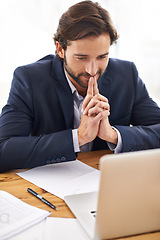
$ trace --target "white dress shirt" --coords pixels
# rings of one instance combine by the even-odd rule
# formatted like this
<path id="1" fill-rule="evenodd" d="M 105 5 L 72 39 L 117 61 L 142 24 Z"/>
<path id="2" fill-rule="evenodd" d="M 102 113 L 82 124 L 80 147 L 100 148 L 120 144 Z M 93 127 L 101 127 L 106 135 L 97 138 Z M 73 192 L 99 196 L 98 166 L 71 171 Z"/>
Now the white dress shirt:
<path id="1" fill-rule="evenodd" d="M 65 75 L 69 85 L 71 89 L 72 95 L 73 93 L 74 111 L 74 128 L 72 131 L 73 139 L 74 151 L 76 152 L 80 152 L 80 151 L 84 152 L 91 151 L 93 142 L 88 143 L 86 144 L 81 147 L 79 147 L 78 138 L 78 131 L 77 131 L 80 124 L 81 118 L 81 110 L 82 104 L 84 100 L 84 98 L 80 95 L 75 87 L 69 79 L 65 70 L 64 68 Z M 121 152 L 122 146 L 122 139 L 119 131 L 114 127 L 113 127 L 117 133 L 118 137 L 118 141 L 117 145 L 107 142 L 108 146 L 109 146 L 110 150 L 114 151 L 114 153 L 118 153 Z"/>

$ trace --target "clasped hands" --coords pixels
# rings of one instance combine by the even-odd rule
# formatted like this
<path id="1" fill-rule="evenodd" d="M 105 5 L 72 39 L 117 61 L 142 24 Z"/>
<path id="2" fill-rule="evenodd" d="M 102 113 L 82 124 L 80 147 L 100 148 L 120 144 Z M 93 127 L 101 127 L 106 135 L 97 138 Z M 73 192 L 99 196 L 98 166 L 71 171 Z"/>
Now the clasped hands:
<path id="1" fill-rule="evenodd" d="M 91 77 L 89 80 L 87 94 L 84 100 L 82 107 L 81 123 L 78 129 L 78 136 L 79 146 L 81 146 L 85 144 L 94 140 L 97 136 L 102 139 L 111 143 L 117 144 L 118 138 L 117 133 L 112 127 L 109 122 L 108 116 L 110 115 L 110 106 L 108 102 L 108 99 L 100 94 L 97 86 L 97 82 L 95 77 Z"/>

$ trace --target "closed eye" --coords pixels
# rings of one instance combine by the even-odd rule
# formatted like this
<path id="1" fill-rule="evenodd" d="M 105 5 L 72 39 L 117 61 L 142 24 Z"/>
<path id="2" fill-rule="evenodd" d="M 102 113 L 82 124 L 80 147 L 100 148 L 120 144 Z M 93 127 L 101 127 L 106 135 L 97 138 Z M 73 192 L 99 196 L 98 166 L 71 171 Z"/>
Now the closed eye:
<path id="1" fill-rule="evenodd" d="M 108 52 L 107 54 L 104 54 L 97 57 L 99 59 L 103 59 L 108 58 L 108 54 L 109 56 Z"/>
<path id="2" fill-rule="evenodd" d="M 84 60 L 88 58 L 85 57 L 77 57 L 78 60 Z"/>
<path id="3" fill-rule="evenodd" d="M 87 59 L 87 55 L 75 54 L 74 53 L 74 57 L 78 60 L 86 60 Z"/>

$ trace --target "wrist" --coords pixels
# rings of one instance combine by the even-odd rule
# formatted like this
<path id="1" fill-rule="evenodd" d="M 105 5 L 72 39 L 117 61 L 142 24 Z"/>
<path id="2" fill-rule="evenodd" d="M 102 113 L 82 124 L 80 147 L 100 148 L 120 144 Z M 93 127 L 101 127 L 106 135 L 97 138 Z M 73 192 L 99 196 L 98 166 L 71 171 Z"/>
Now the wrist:
<path id="1" fill-rule="evenodd" d="M 110 141 L 108 141 L 114 144 L 117 145 L 118 141 L 118 136 L 117 132 L 114 127 L 111 127 L 112 131 L 111 129 Z"/>
<path id="2" fill-rule="evenodd" d="M 115 145 L 117 145 L 118 141 L 118 135 L 116 130 L 111 126 L 110 127 L 108 130 L 107 134 L 106 134 L 105 138 L 102 139 L 104 140 Z"/>
<path id="3" fill-rule="evenodd" d="M 79 130 L 80 129 L 77 130 L 78 136 L 78 142 L 80 147 L 86 143 L 88 142 L 86 141 L 85 140 L 84 135 L 81 134 Z"/>

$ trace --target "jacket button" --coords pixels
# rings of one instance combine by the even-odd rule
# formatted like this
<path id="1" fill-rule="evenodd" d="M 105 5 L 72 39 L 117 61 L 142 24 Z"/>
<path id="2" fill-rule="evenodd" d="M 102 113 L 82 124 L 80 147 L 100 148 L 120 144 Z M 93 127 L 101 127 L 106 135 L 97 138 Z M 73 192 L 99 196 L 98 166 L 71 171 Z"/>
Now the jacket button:
<path id="1" fill-rule="evenodd" d="M 61 160 L 62 159 L 58 158 L 56 160 L 57 163 L 61 162 Z"/>
<path id="2" fill-rule="evenodd" d="M 61 161 L 65 161 L 66 159 L 66 157 L 61 157 Z"/>

